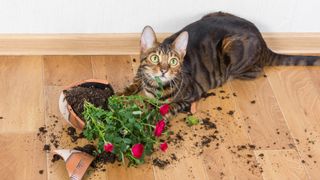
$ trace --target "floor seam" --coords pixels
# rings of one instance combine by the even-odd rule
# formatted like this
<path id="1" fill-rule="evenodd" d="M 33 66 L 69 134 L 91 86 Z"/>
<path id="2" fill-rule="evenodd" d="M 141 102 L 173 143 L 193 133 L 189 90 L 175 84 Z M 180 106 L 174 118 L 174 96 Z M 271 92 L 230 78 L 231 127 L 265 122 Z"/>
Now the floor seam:
<path id="1" fill-rule="evenodd" d="M 277 97 L 276 96 L 275 91 L 269 78 L 269 73 L 267 73 L 264 71 L 267 75 L 267 79 L 273 93 L 277 103 L 280 109 L 280 110 L 285 122 L 290 134 L 290 135 L 293 140 L 293 142 L 295 146 L 295 150 L 296 150 L 298 155 L 301 161 L 303 159 L 301 155 L 301 153 L 298 147 L 298 145 L 295 139 L 296 139 L 291 130 L 289 125 L 288 124 L 287 117 L 286 117 L 280 104 Z M 303 163 L 302 166 L 303 166 L 306 173 L 309 179 L 310 180 L 311 178 L 311 177 L 308 171 L 306 166 Z"/>

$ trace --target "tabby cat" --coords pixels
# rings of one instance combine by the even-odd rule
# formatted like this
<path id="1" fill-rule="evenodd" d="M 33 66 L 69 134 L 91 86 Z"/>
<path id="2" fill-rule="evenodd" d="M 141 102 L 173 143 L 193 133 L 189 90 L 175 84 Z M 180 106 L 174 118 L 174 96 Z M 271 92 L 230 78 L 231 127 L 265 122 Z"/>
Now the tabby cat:
<path id="1" fill-rule="evenodd" d="M 241 18 L 227 13 L 219 12 L 209 14 L 197 21 L 185 27 L 181 30 L 167 38 L 162 43 L 158 43 L 153 29 L 147 25 L 143 30 L 140 43 L 141 44 L 140 65 L 133 83 L 129 86 L 120 94 L 129 95 L 144 91 L 145 95 L 153 97 L 159 88 L 156 77 L 160 78 L 164 88 L 162 99 L 171 99 L 171 115 L 181 111 L 188 111 L 192 102 L 199 100 L 208 90 L 222 85 L 229 79 L 252 79 L 260 75 L 264 66 L 279 65 L 293 66 L 294 65 L 305 65 L 309 66 L 320 65 L 320 57 L 308 56 L 299 56 L 283 55 L 272 52 L 267 46 L 259 31 L 253 23 Z"/>

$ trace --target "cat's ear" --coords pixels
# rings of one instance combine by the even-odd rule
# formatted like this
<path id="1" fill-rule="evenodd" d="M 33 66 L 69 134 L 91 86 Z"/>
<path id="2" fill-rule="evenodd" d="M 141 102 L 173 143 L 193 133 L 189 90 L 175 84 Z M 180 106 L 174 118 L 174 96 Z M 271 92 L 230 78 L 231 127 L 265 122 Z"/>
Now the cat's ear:
<path id="1" fill-rule="evenodd" d="M 185 56 L 188 42 L 188 38 L 189 36 L 187 31 L 183 31 L 185 32 L 180 33 L 178 37 L 177 37 L 173 43 L 173 47 L 176 52 L 177 52 L 183 57 Z"/>
<path id="2" fill-rule="evenodd" d="M 149 49 L 155 46 L 157 41 L 156 38 L 156 36 L 154 31 L 151 26 L 148 26 L 144 27 L 141 37 L 140 42 L 141 50 L 142 52 L 146 52 Z"/>

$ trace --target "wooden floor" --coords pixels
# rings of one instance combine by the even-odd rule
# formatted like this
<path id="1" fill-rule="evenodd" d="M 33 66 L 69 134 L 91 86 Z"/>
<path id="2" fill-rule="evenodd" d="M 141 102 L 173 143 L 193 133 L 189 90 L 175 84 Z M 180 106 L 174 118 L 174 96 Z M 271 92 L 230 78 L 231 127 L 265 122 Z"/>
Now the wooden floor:
<path id="1" fill-rule="evenodd" d="M 179 158 L 164 169 L 160 169 L 151 165 L 151 159 L 144 165 L 134 168 L 123 167 L 116 164 L 107 166 L 105 171 L 89 172 L 85 179 L 106 179 L 110 180 L 145 179 L 155 179 L 159 180 L 168 179 L 197 179 L 201 180 L 212 179 L 319 179 L 320 161 L 320 114 L 320 67 L 272 67 L 264 69 L 266 75 L 252 81 L 245 81 L 235 80 L 213 91 L 217 94 L 199 102 L 197 116 L 203 118 L 207 117 L 217 125 L 218 137 L 209 147 L 196 147 L 195 143 L 209 132 L 199 125 L 189 128 L 182 120 L 183 114 L 173 120 L 171 129 L 177 132 L 181 129 L 189 134 L 184 134 L 184 141 L 176 147 L 170 144 L 168 152 L 164 154 L 159 152 L 155 153 L 153 157 L 169 158 L 172 152 Z M 79 80 L 93 78 L 107 79 L 117 91 L 130 82 L 137 68 L 138 64 L 134 56 L 18 56 L 14 57 L 4 56 L 0 59 L 0 180 L 28 179 L 36 180 L 41 179 L 60 180 L 68 177 L 62 161 L 51 163 L 52 154 L 42 151 L 44 143 L 49 143 L 51 133 L 61 133 L 61 147 L 66 148 L 75 147 L 65 133 L 60 132 L 62 128 L 68 127 L 60 115 L 57 105 L 59 94 L 64 86 Z M 37 136 L 38 128 L 47 125 L 49 131 L 41 142 Z M 53 125 L 56 119 L 59 122 Z"/>

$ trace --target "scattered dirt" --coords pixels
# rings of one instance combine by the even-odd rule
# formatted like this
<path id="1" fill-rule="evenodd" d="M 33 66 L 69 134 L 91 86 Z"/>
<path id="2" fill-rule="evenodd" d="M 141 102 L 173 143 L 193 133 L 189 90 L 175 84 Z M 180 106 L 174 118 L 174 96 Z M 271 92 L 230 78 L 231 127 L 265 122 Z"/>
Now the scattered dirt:
<path id="1" fill-rule="evenodd" d="M 39 174 L 43 174 L 44 172 L 44 170 L 39 170 Z"/>
<path id="2" fill-rule="evenodd" d="M 1 115 L 0 118 L 0 119 L 4 119 Z"/>
<path id="3" fill-rule="evenodd" d="M 206 99 L 207 98 L 211 96 L 215 96 L 217 95 L 213 92 L 209 92 L 211 93 L 203 93 L 201 97 Z"/>
<path id="4" fill-rule="evenodd" d="M 202 112 L 205 115 L 200 124 L 192 127 L 194 131 L 193 132 L 188 129 L 184 129 L 180 130 L 176 133 L 170 133 L 167 142 L 171 144 L 171 148 L 182 148 L 184 140 L 194 146 L 192 155 L 200 155 L 206 150 L 214 151 L 216 149 L 227 147 L 226 151 L 229 151 L 235 157 L 240 159 L 239 162 L 244 162 L 243 166 L 247 166 L 248 170 L 254 174 L 263 172 L 262 167 L 258 164 L 253 155 L 252 150 L 261 149 L 261 147 L 257 147 L 253 144 L 242 144 L 230 146 L 226 146 L 224 143 L 224 138 L 229 135 L 226 133 L 221 134 L 218 130 L 217 125 L 222 125 L 218 122 L 225 120 L 222 118 L 218 119 L 210 119 L 212 116 L 209 110 Z M 75 149 L 85 152 L 96 157 L 90 166 L 96 170 L 105 171 L 103 164 L 114 163 L 118 160 L 114 154 L 105 152 L 97 156 L 95 145 L 89 144 L 82 147 L 76 146 Z M 159 156 L 151 161 L 153 165 L 163 169 L 169 165 L 174 166 L 176 161 L 180 161 L 181 159 L 186 158 L 185 155 L 170 153 Z M 61 135 L 50 133 L 49 127 L 44 126 L 39 128 L 38 136 L 49 136 L 50 144 L 46 144 L 43 149 L 46 151 L 50 151 L 51 147 L 58 148 Z M 72 142 L 76 144 L 79 138 L 83 138 L 83 134 L 78 134 L 74 128 L 70 127 L 64 130 L 60 133 L 65 133 L 70 137 Z M 107 109 L 105 101 L 109 97 L 105 96 L 104 103 L 99 105 L 99 100 L 94 99 L 99 97 L 94 94 L 92 96 L 93 101 L 87 100 L 93 103 L 97 106 L 101 106 L 102 108 Z M 225 115 L 224 112 L 228 115 L 233 116 L 235 112 L 234 110 L 229 110 L 223 109 L 219 106 L 214 109 Z M 86 98 L 82 96 L 75 96 L 79 93 L 87 93 L 90 88 L 86 88 L 86 90 L 73 90 L 77 91 L 69 97 Z M 223 99 L 228 99 L 229 95 L 225 91 L 221 90 L 218 98 Z M 74 101 L 79 112 L 82 112 L 80 105 L 84 100 Z M 204 99 L 210 96 L 216 96 L 214 92 L 201 95 Z M 58 161 L 62 157 L 55 155 L 51 161 L 54 162 Z M 306 142 L 311 145 L 316 142 L 312 139 L 308 138 Z M 286 132 L 281 132 L 276 128 L 276 135 L 282 135 Z M 256 157 L 263 159 L 265 155 L 261 153 Z M 237 93 L 230 93 L 230 97 L 237 97 Z M 254 105 L 257 100 L 253 100 L 249 102 Z M 300 139 L 295 139 L 298 145 L 300 143 Z M 57 122 L 57 116 L 52 115 L 52 118 L 56 118 L 56 124 Z M 220 175 L 223 178 L 225 175 L 222 171 Z M 248 131 L 252 127 L 249 125 L 244 127 L 248 127 Z M 289 144 L 288 147 L 292 148 L 295 146 Z M 311 158 L 313 157 L 310 153 L 307 158 Z M 306 161 L 302 159 L 301 163 L 306 163 Z M 309 134 L 306 128 L 304 132 Z M 202 129 L 207 131 L 196 131 Z M 313 164 L 318 162 L 313 160 Z M 76 89 L 84 87 L 73 88 Z M 266 146 L 268 149 L 270 146 Z"/>
<path id="5" fill-rule="evenodd" d="M 209 137 L 205 136 L 203 136 L 201 141 L 201 145 L 204 146 L 209 147 L 210 146 L 210 142 L 212 141 Z"/>
<path id="6" fill-rule="evenodd" d="M 167 142 L 170 143 L 168 144 L 173 143 L 173 145 L 178 147 L 182 141 L 184 141 L 183 135 L 181 134 L 181 130 L 176 134 L 175 134 L 174 138 L 171 138 L 171 136 L 168 137 Z"/>
<path id="7" fill-rule="evenodd" d="M 172 159 L 170 160 L 177 161 L 178 159 L 176 155 L 177 154 L 172 153 L 170 157 Z"/>
<path id="8" fill-rule="evenodd" d="M 209 118 L 206 118 L 202 120 L 202 124 L 203 124 L 206 130 L 212 129 L 216 129 L 217 128 L 215 123 L 211 122 Z"/>
<path id="9" fill-rule="evenodd" d="M 162 169 L 163 169 L 168 165 L 171 163 L 167 160 L 162 160 L 158 158 L 154 158 L 156 159 L 153 159 L 153 165 L 158 167 Z"/>
<path id="10" fill-rule="evenodd" d="M 83 106 L 85 101 L 87 101 L 93 104 L 97 107 L 100 107 L 106 110 L 108 109 L 107 106 L 107 102 L 109 97 L 113 95 L 114 93 L 111 87 L 108 86 L 104 89 L 96 88 L 93 86 L 86 87 L 82 87 L 78 86 L 73 88 L 69 90 L 64 90 L 66 100 L 70 105 L 78 116 L 82 119 L 84 119 L 82 113 L 84 111 L 84 107 Z"/>
<path id="11" fill-rule="evenodd" d="M 43 135 L 44 134 L 48 132 L 49 131 L 47 131 L 45 126 L 39 128 L 39 133 Z"/>

